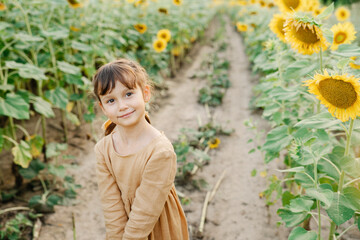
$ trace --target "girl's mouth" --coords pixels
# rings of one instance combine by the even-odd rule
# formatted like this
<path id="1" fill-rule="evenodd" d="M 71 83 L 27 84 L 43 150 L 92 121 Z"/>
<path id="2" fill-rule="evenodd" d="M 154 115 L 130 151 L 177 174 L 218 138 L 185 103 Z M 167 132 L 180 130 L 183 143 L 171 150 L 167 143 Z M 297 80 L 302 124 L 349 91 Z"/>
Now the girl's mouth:
<path id="1" fill-rule="evenodd" d="M 135 112 L 135 110 L 131 112 L 123 115 L 121 116 L 118 117 L 120 118 L 125 118 L 129 116 L 133 113 Z"/>

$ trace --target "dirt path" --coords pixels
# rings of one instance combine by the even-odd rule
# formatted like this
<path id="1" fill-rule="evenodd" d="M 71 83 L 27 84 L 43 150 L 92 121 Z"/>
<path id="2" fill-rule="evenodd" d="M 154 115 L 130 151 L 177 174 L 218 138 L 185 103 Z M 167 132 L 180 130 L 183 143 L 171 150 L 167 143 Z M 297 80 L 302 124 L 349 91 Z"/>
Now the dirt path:
<path id="1" fill-rule="evenodd" d="M 250 171 L 256 168 L 259 172 L 265 169 L 260 153 L 248 154 L 249 149 L 253 148 L 253 144 L 247 144 L 248 139 L 254 137 L 252 132 L 247 130 L 242 122 L 250 118 L 260 120 L 259 116 L 252 114 L 248 107 L 254 80 L 250 75 L 249 64 L 244 52 L 240 37 L 228 23 L 226 27 L 226 33 L 229 45 L 226 52 L 227 58 L 231 64 L 229 76 L 233 86 L 226 93 L 223 104 L 214 110 L 215 119 L 227 128 L 235 128 L 235 133 L 231 136 L 222 138 L 220 148 L 214 153 L 210 153 L 212 158 L 210 163 L 198 172 L 198 176 L 206 180 L 211 188 L 215 183 L 224 169 L 228 170 L 226 176 L 213 200 L 208 207 L 207 220 L 205 226 L 204 239 L 227 240 L 267 239 L 278 240 L 286 239 L 287 230 L 276 227 L 276 223 L 279 219 L 272 208 L 268 211 L 263 200 L 259 199 L 259 194 L 265 187 L 266 183 L 263 178 L 250 176 Z M 96 160 L 92 151 L 94 144 L 89 142 L 83 147 L 88 150 L 78 157 L 80 165 L 78 169 L 74 170 L 76 181 L 83 186 L 79 192 L 78 205 L 69 207 L 63 206 L 56 206 L 56 213 L 48 216 L 41 232 L 40 240 L 59 239 L 72 239 L 72 232 L 71 215 L 75 213 L 77 240 L 103 239 L 105 231 L 103 218 L 97 190 L 95 175 L 95 166 Z M 214 48 L 207 42 L 193 57 L 191 66 L 183 70 L 176 78 L 169 81 L 169 97 L 163 101 L 158 112 L 150 114 L 151 119 L 154 126 L 164 131 L 170 140 L 175 140 L 181 127 L 197 127 L 197 121 L 199 117 L 205 121 L 206 117 L 205 108 L 197 103 L 198 90 L 204 83 L 200 80 L 195 80 L 190 78 L 199 68 L 201 63 Z M 190 227 L 192 232 L 196 232 L 200 218 L 202 205 L 206 194 L 206 190 L 189 192 L 185 189 L 177 188 L 191 199 L 191 203 L 184 207 Z M 208 34 L 213 34 L 217 24 Z"/>

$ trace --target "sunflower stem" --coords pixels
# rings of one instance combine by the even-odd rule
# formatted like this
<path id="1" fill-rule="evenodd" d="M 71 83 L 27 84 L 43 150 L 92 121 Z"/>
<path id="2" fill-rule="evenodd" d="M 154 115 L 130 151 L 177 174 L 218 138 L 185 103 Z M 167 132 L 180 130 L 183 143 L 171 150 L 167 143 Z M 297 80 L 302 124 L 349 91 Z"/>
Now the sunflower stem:
<path id="1" fill-rule="evenodd" d="M 354 119 L 351 119 L 349 129 L 346 135 L 347 139 L 346 140 L 346 144 L 344 156 L 348 156 L 351 144 L 351 139 L 354 123 Z M 345 173 L 344 170 L 341 170 L 341 172 L 338 187 L 338 192 L 341 193 L 342 193 L 343 190 Z M 336 225 L 332 220 L 331 223 L 329 236 L 329 240 L 333 240 L 334 238 L 335 231 Z"/>
<path id="2" fill-rule="evenodd" d="M 320 70 L 322 74 L 323 72 L 323 52 L 321 47 L 320 50 L 320 54 L 319 52 L 320 56 Z"/>

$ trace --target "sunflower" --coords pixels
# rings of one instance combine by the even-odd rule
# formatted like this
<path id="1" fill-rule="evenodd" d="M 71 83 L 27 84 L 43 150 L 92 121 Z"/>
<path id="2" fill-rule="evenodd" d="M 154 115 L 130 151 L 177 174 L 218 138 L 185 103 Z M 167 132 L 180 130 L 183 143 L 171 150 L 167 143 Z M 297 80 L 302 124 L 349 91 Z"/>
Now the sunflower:
<path id="1" fill-rule="evenodd" d="M 136 1 L 134 0 L 125 0 L 129 3 L 134 3 Z"/>
<path id="2" fill-rule="evenodd" d="M 241 32 L 246 32 L 248 29 L 248 25 L 241 22 L 237 22 L 236 25 L 238 31 Z"/>
<path id="3" fill-rule="evenodd" d="M 355 37 L 356 32 L 354 26 L 351 22 L 346 22 L 344 23 L 339 23 L 333 26 L 332 26 L 331 30 L 334 34 L 333 42 L 331 48 L 331 50 L 336 50 L 340 44 L 350 44 L 354 39 L 355 41 L 356 35 Z"/>
<path id="4" fill-rule="evenodd" d="M 162 13 L 166 15 L 168 14 L 168 12 L 167 8 L 159 8 L 158 11 L 160 13 Z"/>
<path id="5" fill-rule="evenodd" d="M 162 29 L 158 31 L 157 36 L 158 39 L 162 39 L 166 41 L 167 42 L 169 42 L 171 38 L 171 32 L 167 29 Z"/>
<path id="6" fill-rule="evenodd" d="M 159 53 L 165 50 L 166 46 L 167 46 L 167 42 L 163 39 L 156 39 L 153 43 L 153 47 L 155 51 Z"/>
<path id="7" fill-rule="evenodd" d="M 219 138 L 214 138 L 210 140 L 207 142 L 208 145 L 211 149 L 218 148 L 218 147 L 221 142 Z"/>
<path id="8" fill-rule="evenodd" d="M 79 32 L 80 30 L 81 29 L 74 26 L 70 26 L 70 30 L 74 32 Z"/>
<path id="9" fill-rule="evenodd" d="M 250 0 L 250 4 L 256 4 L 257 1 L 255 0 Z"/>
<path id="10" fill-rule="evenodd" d="M 276 7 L 274 6 L 276 5 L 272 2 L 268 3 L 267 7 L 270 8 Z"/>
<path id="11" fill-rule="evenodd" d="M 78 0 L 67 0 L 70 6 L 71 7 L 75 9 L 77 8 L 81 8 L 85 5 L 82 3 Z"/>
<path id="12" fill-rule="evenodd" d="M 285 40 L 290 43 L 292 48 L 297 50 L 299 53 L 304 54 L 310 55 L 314 53 L 318 53 L 321 49 L 326 50 L 329 44 L 326 40 L 320 28 L 314 24 L 306 23 L 291 17 L 286 20 L 284 26 L 285 36 Z"/>
<path id="13" fill-rule="evenodd" d="M 177 46 L 173 48 L 172 47 L 171 53 L 172 55 L 177 57 L 178 56 L 182 53 L 183 49 L 181 46 Z"/>
<path id="14" fill-rule="evenodd" d="M 142 34 L 146 32 L 147 28 L 148 27 L 144 24 L 138 23 L 139 24 L 135 24 L 134 27 L 138 32 Z"/>
<path id="15" fill-rule="evenodd" d="M 5 4 L 4 3 L 0 3 L 0 11 L 3 11 L 7 9 Z"/>
<path id="16" fill-rule="evenodd" d="M 343 21 L 347 20 L 350 16 L 350 12 L 347 8 L 343 7 L 339 7 L 335 12 L 335 15 L 338 21 Z"/>
<path id="17" fill-rule="evenodd" d="M 280 8 L 280 11 L 285 12 L 289 12 L 298 11 L 303 9 L 305 4 L 306 4 L 306 0 L 275 0 L 276 5 Z"/>
<path id="18" fill-rule="evenodd" d="M 356 61 L 357 57 L 351 57 L 349 58 L 355 62 L 350 62 L 349 64 L 351 68 L 356 69 L 360 69 L 360 63 L 357 64 Z"/>
<path id="19" fill-rule="evenodd" d="M 317 8 L 313 10 L 313 16 L 316 17 L 322 13 L 326 8 L 327 7 L 323 7 L 321 8 Z M 331 16 L 330 15 L 325 18 L 326 19 L 327 19 Z"/>
<path id="20" fill-rule="evenodd" d="M 360 83 L 357 83 L 360 79 L 353 76 L 348 76 L 347 74 L 341 75 L 336 75 L 330 76 L 325 69 L 324 74 L 316 74 L 312 79 L 305 81 L 305 85 L 309 87 L 309 92 L 316 95 L 316 98 L 320 100 L 320 103 L 326 106 L 331 114 L 335 117 L 339 119 L 343 122 L 347 121 L 351 118 L 354 119 L 360 115 Z"/>
<path id="21" fill-rule="evenodd" d="M 173 0 L 173 3 L 178 6 L 180 6 L 182 4 L 182 0 Z"/>
<path id="22" fill-rule="evenodd" d="M 264 0 L 260 0 L 259 3 L 260 6 L 262 7 L 266 7 L 267 5 L 267 4 Z"/>
<path id="23" fill-rule="evenodd" d="M 304 0 L 305 2 L 303 6 L 303 9 L 301 10 L 306 11 L 312 12 L 316 9 L 319 9 L 320 5 L 320 2 L 317 0 Z"/>
<path id="24" fill-rule="evenodd" d="M 269 24 L 269 27 L 273 33 L 274 32 L 277 36 L 278 38 L 284 42 L 285 42 L 285 35 L 284 28 L 284 24 L 286 20 L 285 16 L 281 14 L 274 14 L 273 18 L 272 19 Z"/>

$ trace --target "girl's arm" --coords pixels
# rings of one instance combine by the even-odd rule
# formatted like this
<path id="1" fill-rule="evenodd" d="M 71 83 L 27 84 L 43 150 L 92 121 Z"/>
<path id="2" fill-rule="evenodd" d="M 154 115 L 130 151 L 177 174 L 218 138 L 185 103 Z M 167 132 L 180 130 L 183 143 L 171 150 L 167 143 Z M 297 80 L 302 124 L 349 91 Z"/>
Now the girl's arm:
<path id="1" fill-rule="evenodd" d="M 140 186 L 137 188 L 134 201 L 132 205 L 132 209 L 129 215 L 129 219 L 126 225 L 123 240 L 133 239 L 140 240 L 144 240 L 148 239 L 148 236 L 152 231 L 161 214 L 175 178 L 176 170 L 176 155 L 173 150 L 169 150 L 157 153 L 154 154 L 148 161 L 143 174 Z"/>
<path id="2" fill-rule="evenodd" d="M 106 229 L 106 240 L 115 240 L 122 239 L 124 233 L 124 229 L 128 218 L 125 211 L 123 202 L 121 198 L 121 193 L 115 181 L 106 164 L 103 156 L 96 145 L 95 150 L 97 161 L 97 178 L 99 191 L 103 209 Z"/>

